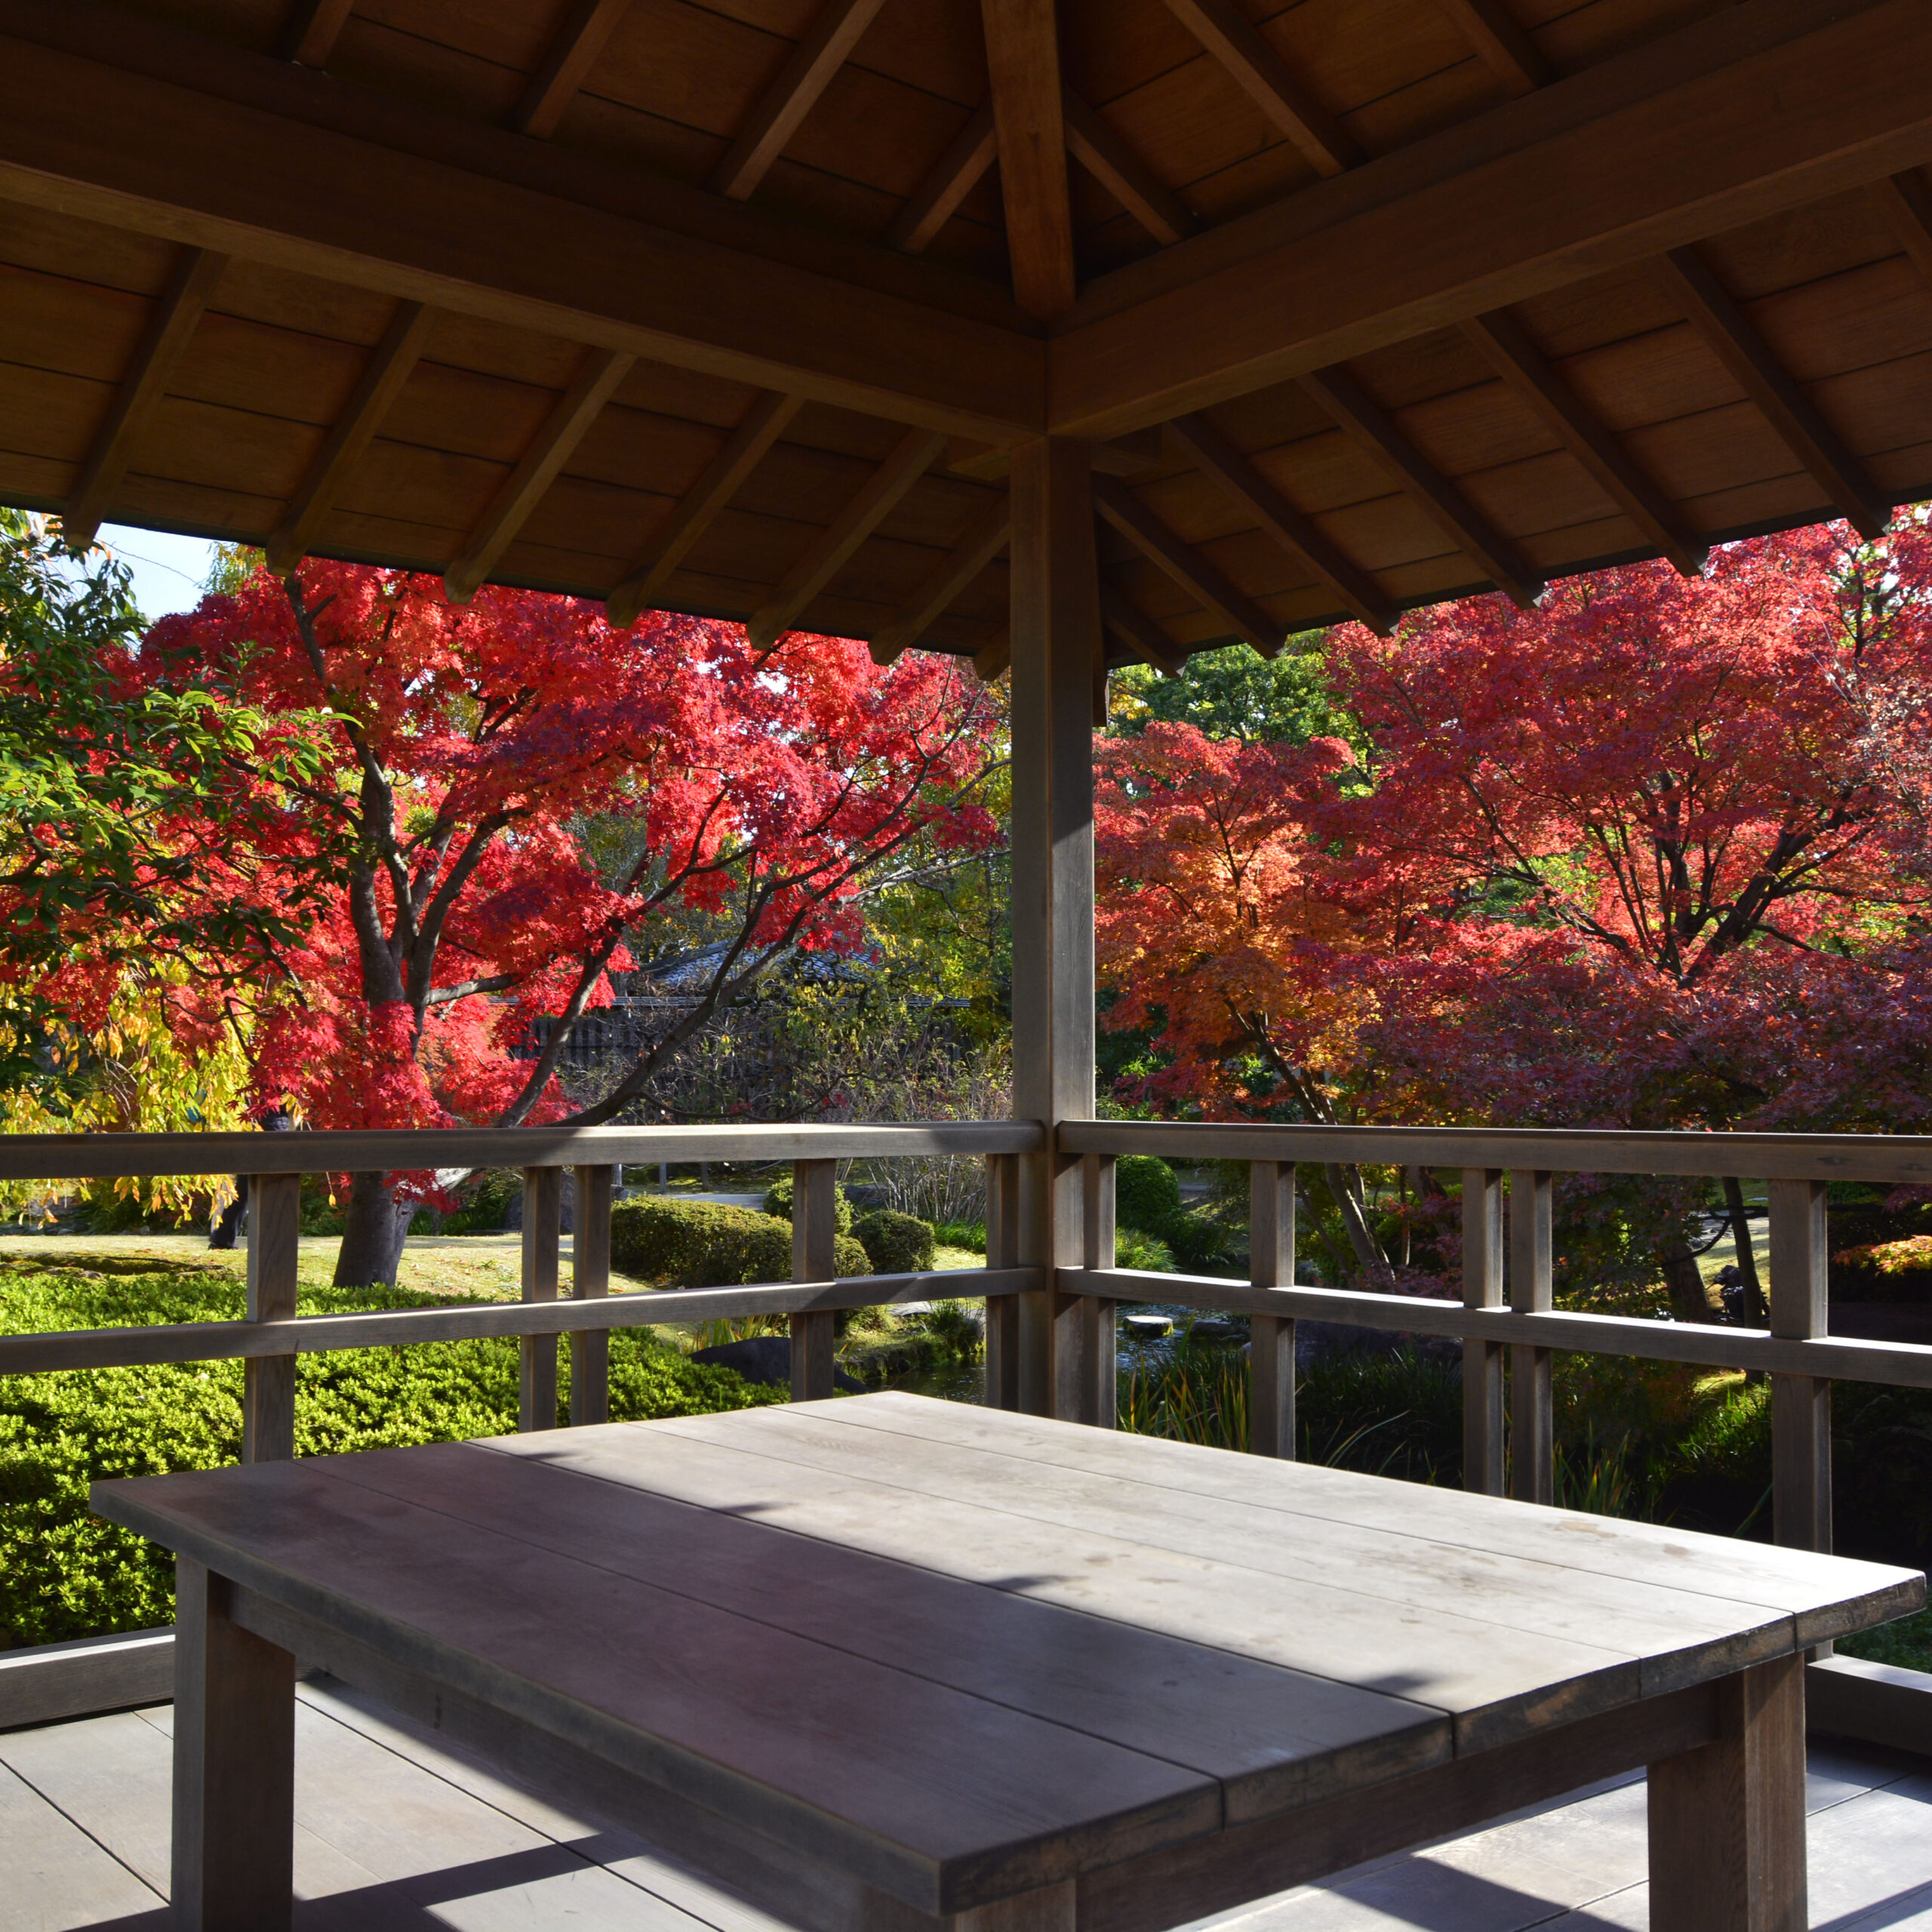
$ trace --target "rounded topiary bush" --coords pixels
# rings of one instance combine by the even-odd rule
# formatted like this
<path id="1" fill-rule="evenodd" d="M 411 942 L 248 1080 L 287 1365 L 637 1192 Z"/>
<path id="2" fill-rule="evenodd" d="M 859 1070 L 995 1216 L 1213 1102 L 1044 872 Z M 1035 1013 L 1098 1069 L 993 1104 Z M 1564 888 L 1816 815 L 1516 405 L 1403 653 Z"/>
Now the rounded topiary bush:
<path id="1" fill-rule="evenodd" d="M 1179 1180 L 1166 1161 L 1153 1155 L 1126 1155 L 1118 1158 L 1115 1171 L 1116 1220 L 1119 1226 L 1154 1234 L 1164 1234 L 1168 1222 L 1181 1212 L 1182 1203 Z"/>
<path id="2" fill-rule="evenodd" d="M 642 1196 L 618 1203 L 612 1211 L 611 1257 L 613 1266 L 621 1272 L 661 1286 L 713 1287 L 786 1281 L 792 1277 L 792 1229 L 789 1223 L 771 1215 L 720 1204 L 683 1201 L 672 1198 Z M 863 1275 L 873 1272 L 863 1247 L 848 1235 L 840 1235 L 835 1242 L 835 1267 L 839 1275 Z"/>
<path id="3" fill-rule="evenodd" d="M 917 1217 L 890 1209 L 877 1209 L 857 1217 L 851 1232 L 870 1260 L 872 1272 L 880 1274 L 913 1273 L 929 1271 L 934 1266 L 937 1234 L 932 1224 Z"/>
<path id="4" fill-rule="evenodd" d="M 768 1189 L 763 1205 L 766 1215 L 779 1217 L 789 1222 L 792 1215 L 794 1174 L 789 1168 L 783 1170 Z M 842 1188 L 835 1189 L 835 1220 L 837 1232 L 842 1235 L 851 1234 L 855 1213 Z"/>

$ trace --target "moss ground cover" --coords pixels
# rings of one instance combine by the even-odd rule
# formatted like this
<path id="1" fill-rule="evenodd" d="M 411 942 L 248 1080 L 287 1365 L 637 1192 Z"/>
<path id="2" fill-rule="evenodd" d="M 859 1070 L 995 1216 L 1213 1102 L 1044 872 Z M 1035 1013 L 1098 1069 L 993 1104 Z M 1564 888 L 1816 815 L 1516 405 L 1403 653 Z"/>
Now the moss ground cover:
<path id="1" fill-rule="evenodd" d="M 137 1537 L 91 1516 L 85 1500 L 91 1480 L 217 1466 L 236 1460 L 241 1436 L 242 1363 L 226 1361 L 0 1378 L 0 1647 L 152 1626 L 172 1620 L 171 1561 Z M 517 1344 L 494 1339 L 303 1356 L 298 1364 L 297 1453 L 308 1456 L 503 1433 L 516 1428 Z M 226 1268 L 99 1253 L 78 1268 L 0 1256 L 0 1332 L 46 1332 L 69 1328 L 238 1318 L 244 1309 L 242 1281 Z M 730 1371 L 692 1362 L 648 1330 L 614 1333 L 611 1346 L 611 1415 L 619 1420 L 728 1410 L 783 1399 L 781 1392 L 752 1386 Z M 441 1305 L 485 1297 L 367 1288 L 341 1289 L 305 1280 L 300 1300 L 302 1314 Z M 568 1351 L 561 1351 L 562 1404 L 568 1404 Z"/>

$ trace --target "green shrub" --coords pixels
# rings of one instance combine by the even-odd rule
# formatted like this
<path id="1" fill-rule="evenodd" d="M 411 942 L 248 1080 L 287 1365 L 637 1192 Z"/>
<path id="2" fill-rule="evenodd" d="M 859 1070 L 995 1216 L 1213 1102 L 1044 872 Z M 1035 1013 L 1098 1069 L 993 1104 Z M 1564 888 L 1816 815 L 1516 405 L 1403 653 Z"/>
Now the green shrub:
<path id="1" fill-rule="evenodd" d="M 1172 1168 L 1164 1159 L 1152 1155 L 1121 1156 L 1115 1164 L 1115 1214 L 1119 1226 L 1164 1236 L 1167 1222 L 1183 1212 L 1180 1184 Z"/>
<path id="2" fill-rule="evenodd" d="M 1115 1247 L 1116 1265 L 1122 1269 L 1159 1272 L 1172 1272 L 1176 1271 L 1176 1257 L 1164 1241 L 1128 1226 L 1117 1229 Z"/>
<path id="3" fill-rule="evenodd" d="M 789 1223 L 792 1219 L 794 1182 L 793 1170 L 786 1168 L 771 1185 L 765 1197 L 763 1210 L 768 1215 L 779 1217 Z M 842 1187 L 834 1189 L 835 1227 L 838 1235 L 849 1235 L 852 1231 L 855 1213 Z"/>
<path id="4" fill-rule="evenodd" d="M 441 1231 L 445 1234 L 470 1234 L 499 1232 L 504 1229 L 510 1203 L 521 1195 L 523 1182 L 521 1171 L 512 1169 L 489 1169 L 465 1186 L 472 1189 L 461 1208 L 445 1217 Z"/>
<path id="5" fill-rule="evenodd" d="M 791 1278 L 792 1230 L 789 1223 L 773 1216 L 720 1204 L 682 1201 L 665 1197 L 641 1197 L 618 1203 L 612 1212 L 611 1259 L 617 1270 L 661 1286 L 709 1287 L 785 1281 Z M 863 1248 L 848 1234 L 835 1239 L 835 1263 L 839 1275 L 863 1275 L 873 1272 Z"/>
<path id="6" fill-rule="evenodd" d="M 856 1218 L 851 1232 L 869 1258 L 872 1272 L 882 1275 L 926 1272 L 934 1267 L 936 1235 L 933 1225 L 917 1217 L 888 1209 L 875 1209 Z"/>
<path id="7" fill-rule="evenodd" d="M 987 1249 L 987 1232 L 984 1221 L 975 1222 L 946 1222 L 936 1224 L 934 1229 L 936 1244 L 984 1255 Z"/>
<path id="8" fill-rule="evenodd" d="M 0 1377 L 0 1648 L 155 1626 L 172 1619 L 172 1558 L 140 1537 L 91 1516 L 86 1502 L 91 1480 L 215 1467 L 238 1456 L 243 1364 L 232 1361 Z M 297 1452 L 309 1456 L 510 1432 L 518 1427 L 518 1343 L 505 1338 L 301 1355 L 297 1364 Z M 0 1266 L 0 1331 L 21 1332 L 240 1318 L 244 1284 L 228 1272 L 139 1261 L 131 1273 L 90 1257 L 91 1269 Z M 694 1363 L 645 1330 L 615 1331 L 610 1340 L 611 1416 L 623 1420 L 743 1407 L 783 1398 L 715 1366 Z M 303 1314 L 445 1305 L 457 1300 L 374 1287 L 303 1290 Z M 568 1415 L 568 1350 L 561 1349 L 559 1417 Z"/>

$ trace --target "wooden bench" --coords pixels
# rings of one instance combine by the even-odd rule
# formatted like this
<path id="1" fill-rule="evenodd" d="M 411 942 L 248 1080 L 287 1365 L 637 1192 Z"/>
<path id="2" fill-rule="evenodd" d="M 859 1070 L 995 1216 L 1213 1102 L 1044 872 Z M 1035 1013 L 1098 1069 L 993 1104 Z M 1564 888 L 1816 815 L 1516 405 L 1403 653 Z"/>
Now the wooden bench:
<path id="1" fill-rule="evenodd" d="M 95 1509 L 178 1552 L 174 1872 L 177 1922 L 196 1929 L 287 1925 L 291 1897 L 293 1690 L 298 1660 L 331 1670 L 585 1807 L 623 1822 L 801 1926 L 884 1932 L 1154 1932 L 1637 1767 L 1649 1766 L 1653 1926 L 1660 1932 L 1804 1932 L 1803 1660 L 1810 1647 L 1919 1607 L 1925 1583 L 1916 1573 L 897 1395 L 98 1484 Z"/>

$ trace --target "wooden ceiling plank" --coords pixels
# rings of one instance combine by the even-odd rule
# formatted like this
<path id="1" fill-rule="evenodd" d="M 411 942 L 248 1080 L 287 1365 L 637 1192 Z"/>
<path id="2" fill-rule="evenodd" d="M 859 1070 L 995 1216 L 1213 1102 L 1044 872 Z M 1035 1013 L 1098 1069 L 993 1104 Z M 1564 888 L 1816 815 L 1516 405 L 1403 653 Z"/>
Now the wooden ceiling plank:
<path id="1" fill-rule="evenodd" d="M 1598 423 L 1541 353 L 1519 320 L 1507 309 L 1491 312 L 1464 324 L 1463 332 L 1510 389 L 1557 435 L 1569 452 L 1681 575 L 1694 577 L 1700 574 L 1709 548 L 1687 534 L 1675 508 L 1612 434 Z"/>
<path id="2" fill-rule="evenodd" d="M 1838 512 L 1868 539 L 1878 536 L 1890 521 L 1890 507 L 1857 459 L 1779 361 L 1742 308 L 1693 248 L 1671 250 L 1654 263 L 1657 277 L 1727 370 Z"/>
<path id="3" fill-rule="evenodd" d="M 544 426 L 501 488 L 460 556 L 445 573 L 445 592 L 452 603 L 466 604 L 472 598 L 631 368 L 636 358 L 623 352 L 598 349 L 588 352 L 576 379 L 556 404 Z"/>
<path id="4" fill-rule="evenodd" d="M 340 33 L 353 9 L 353 0 L 294 0 L 278 43 L 280 57 L 305 66 L 325 68 Z"/>
<path id="5" fill-rule="evenodd" d="M 420 303 L 399 303 L 390 325 L 371 355 L 360 381 L 266 546 L 268 568 L 278 577 L 293 570 L 308 552 L 344 487 L 418 361 L 438 317 L 438 312 Z"/>
<path id="6" fill-rule="evenodd" d="M 1300 150 L 1318 173 L 1327 177 L 1338 174 L 1365 158 L 1359 146 L 1297 79 L 1269 43 L 1231 0 L 1165 0 L 1171 12 L 1252 99 L 1268 118 Z"/>
<path id="7" fill-rule="evenodd" d="M 1103 624 L 1145 663 L 1166 676 L 1179 673 L 1186 653 L 1174 644 L 1155 620 L 1144 614 L 1118 589 L 1103 582 L 1099 595 Z"/>
<path id="8" fill-rule="evenodd" d="M 1096 473 L 1091 482 L 1096 510 L 1106 521 L 1229 629 L 1267 658 L 1279 654 L 1284 627 L 1272 621 L 1226 579 L 1217 567 L 1166 528 L 1127 486 L 1110 477 Z"/>
<path id="9" fill-rule="evenodd" d="M 1196 414 L 1178 419 L 1167 427 L 1167 435 L 1183 454 L 1284 549 L 1316 575 L 1357 619 L 1380 636 L 1392 632 L 1398 613 L 1367 576 L 1352 563 L 1308 517 L 1297 509 L 1208 418 Z"/>
<path id="10" fill-rule="evenodd" d="M 92 543 L 112 497 L 126 473 L 140 438 L 193 336 L 231 258 L 210 249 L 190 248 L 183 251 L 168 285 L 156 301 L 150 320 L 94 443 L 83 461 L 62 519 L 63 541 L 77 552 Z"/>
<path id="11" fill-rule="evenodd" d="M 685 558 L 732 500 L 803 405 L 801 398 L 769 391 L 761 395 L 678 503 L 648 549 L 635 558 L 606 599 L 607 620 L 617 629 L 627 629 L 653 602 Z"/>
<path id="12" fill-rule="evenodd" d="M 1441 0 L 1441 5 L 1468 40 L 1473 51 L 1514 94 L 1527 94 L 1555 78 L 1554 69 L 1524 30 L 1509 14 L 1503 0 Z"/>
<path id="13" fill-rule="evenodd" d="M 1099 114 L 1068 88 L 1063 94 L 1063 113 L 1069 152 L 1155 239 L 1166 245 L 1197 232 L 1201 223 L 1180 196 L 1166 186 Z"/>
<path id="14" fill-rule="evenodd" d="M 993 103 L 989 100 L 977 111 L 908 201 L 888 235 L 892 246 L 914 254 L 922 252 L 952 217 L 964 199 L 983 176 L 998 154 Z"/>
<path id="15" fill-rule="evenodd" d="M 580 0 L 552 42 L 521 99 L 509 116 L 507 125 L 517 131 L 541 139 L 552 135 L 569 106 L 581 89 L 612 34 L 631 5 L 631 0 Z"/>
<path id="16" fill-rule="evenodd" d="M 874 661 L 882 666 L 891 664 L 906 649 L 917 644 L 931 625 L 949 608 L 1008 543 L 1011 532 L 1011 511 L 1008 500 L 1002 495 L 988 506 L 932 572 L 900 614 L 874 634 L 869 648 Z"/>
<path id="17" fill-rule="evenodd" d="M 881 0 L 827 0 L 808 35 L 798 45 L 751 114 L 712 176 L 712 186 L 720 193 L 740 201 L 751 196 L 836 73 L 849 57 L 883 4 Z"/>
<path id="18" fill-rule="evenodd" d="M 1915 170 L 1894 175 L 1877 184 L 1872 192 L 1908 255 L 1929 282 L 1932 281 L 1932 191 L 1927 189 L 1922 175 Z"/>
<path id="19" fill-rule="evenodd" d="M 773 648 L 814 598 L 921 478 L 946 445 L 945 436 L 916 429 L 906 433 L 829 527 L 812 541 L 748 625 L 748 635 L 755 650 L 768 651 Z"/>
<path id="20" fill-rule="evenodd" d="M 982 14 L 992 91 L 1014 291 L 1020 307 L 1046 320 L 1073 306 L 1077 288 L 1055 0 L 982 0 Z"/>
<path id="21" fill-rule="evenodd" d="M 1543 586 L 1542 580 L 1442 473 L 1431 463 L 1347 371 L 1339 365 L 1303 377 L 1302 386 L 1360 445 L 1376 457 L 1445 534 L 1521 608 L 1529 608 Z"/>

